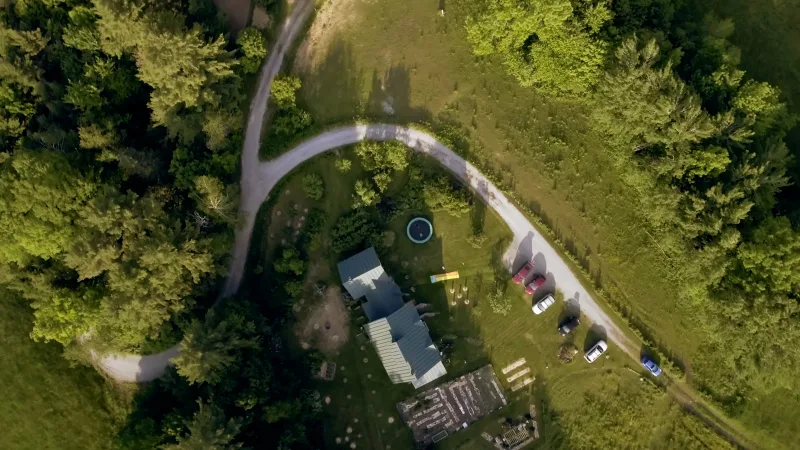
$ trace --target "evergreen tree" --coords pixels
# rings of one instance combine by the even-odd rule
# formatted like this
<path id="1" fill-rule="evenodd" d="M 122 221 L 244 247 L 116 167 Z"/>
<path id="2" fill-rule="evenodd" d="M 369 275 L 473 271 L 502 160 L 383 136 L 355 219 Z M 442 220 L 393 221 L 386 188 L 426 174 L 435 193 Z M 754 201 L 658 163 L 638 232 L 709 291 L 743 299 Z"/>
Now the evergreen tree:
<path id="1" fill-rule="evenodd" d="M 222 409 L 212 404 L 208 404 L 202 401 L 198 401 L 199 408 L 190 422 L 186 423 L 188 434 L 177 436 L 178 444 L 163 445 L 162 450 L 235 450 L 241 448 L 241 444 L 234 442 L 241 429 L 243 424 L 242 420 L 233 418 L 227 419 Z"/>
<path id="2" fill-rule="evenodd" d="M 229 370 L 233 370 L 239 366 L 242 349 L 257 349 L 259 345 L 256 326 L 241 309 L 230 307 L 225 310 L 223 315 L 218 316 L 213 309 L 208 312 L 204 322 L 194 320 L 181 343 L 181 354 L 173 360 L 179 374 L 187 379 L 191 384 L 202 383 L 215 384 L 221 381 Z"/>

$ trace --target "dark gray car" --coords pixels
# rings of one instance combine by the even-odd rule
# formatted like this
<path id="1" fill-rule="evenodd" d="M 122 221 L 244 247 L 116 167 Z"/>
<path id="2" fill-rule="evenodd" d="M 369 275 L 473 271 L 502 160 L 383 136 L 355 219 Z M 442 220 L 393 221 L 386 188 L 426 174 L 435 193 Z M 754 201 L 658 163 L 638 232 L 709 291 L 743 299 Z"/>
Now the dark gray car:
<path id="1" fill-rule="evenodd" d="M 558 328 L 558 332 L 563 336 L 565 336 L 573 331 L 580 323 L 579 318 L 575 317 L 567 317 Z"/>

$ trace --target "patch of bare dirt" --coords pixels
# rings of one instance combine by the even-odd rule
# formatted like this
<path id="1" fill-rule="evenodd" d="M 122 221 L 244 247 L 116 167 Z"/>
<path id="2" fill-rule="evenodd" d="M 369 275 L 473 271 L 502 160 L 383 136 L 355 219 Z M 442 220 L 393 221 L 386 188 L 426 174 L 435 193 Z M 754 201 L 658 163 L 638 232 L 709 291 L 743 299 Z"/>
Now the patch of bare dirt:
<path id="1" fill-rule="evenodd" d="M 305 73 L 318 65 L 327 55 L 329 46 L 338 32 L 345 29 L 359 18 L 358 0 L 328 0 L 319 8 L 312 24 L 296 53 L 293 68 L 293 73 Z"/>
<path id="2" fill-rule="evenodd" d="M 250 13 L 251 0 L 213 0 L 213 2 L 219 10 L 221 10 L 226 16 L 226 21 L 231 29 L 235 31 L 239 31 L 247 26 Z"/>
<path id="3" fill-rule="evenodd" d="M 253 14 L 251 22 L 252 26 L 262 30 L 268 28 L 271 23 L 271 18 L 262 7 L 256 6 L 253 11 Z"/>
<path id="4" fill-rule="evenodd" d="M 308 270 L 306 274 L 306 284 L 309 289 L 314 287 L 317 281 L 327 279 L 330 275 L 330 268 L 328 264 L 316 261 L 312 261 L 309 265 Z"/>
<path id="5" fill-rule="evenodd" d="M 350 315 L 343 302 L 340 288 L 336 285 L 326 288 L 323 298 L 315 297 L 319 300 L 307 310 L 295 331 L 303 347 L 315 347 L 330 357 L 334 356 L 339 348 L 348 340 Z"/>

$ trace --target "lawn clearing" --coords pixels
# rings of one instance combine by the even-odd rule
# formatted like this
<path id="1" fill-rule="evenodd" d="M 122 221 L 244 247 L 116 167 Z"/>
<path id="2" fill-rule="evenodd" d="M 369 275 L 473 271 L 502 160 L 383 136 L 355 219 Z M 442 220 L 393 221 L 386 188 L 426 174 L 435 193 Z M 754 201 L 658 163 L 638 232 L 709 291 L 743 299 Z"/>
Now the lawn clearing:
<path id="1" fill-rule="evenodd" d="M 122 388 L 109 384 L 90 367 L 71 367 L 62 355 L 62 350 L 59 345 L 32 342 L 29 335 L 32 327 L 32 316 L 28 305 L 6 292 L 2 292 L 3 298 L 0 302 L 0 341 L 4 344 L 0 358 L 0 431 L 0 448 L 17 450 L 106 449 L 114 448 L 113 439 L 119 425 L 127 412 Z"/>
<path id="2" fill-rule="evenodd" d="M 436 347 L 443 351 L 448 374 L 440 381 L 447 382 L 491 363 L 510 404 L 436 444 L 440 448 L 494 448 L 481 434 L 493 436 L 506 432 L 509 418 L 513 424 L 526 419 L 524 415 L 536 411 L 540 436 L 533 445 L 539 448 L 613 448 L 624 443 L 631 446 L 662 448 L 689 442 L 682 438 L 687 415 L 624 354 L 613 347 L 593 365 L 582 360 L 582 353 L 604 336 L 603 331 L 585 322 L 564 339 L 555 331 L 565 316 L 580 312 L 557 291 L 558 303 L 537 317 L 530 312 L 533 300 L 521 287 L 510 282 L 510 273 L 500 262 L 512 237 L 510 231 L 493 211 L 477 201 L 469 213 L 457 218 L 442 212 L 421 211 L 401 213 L 381 227 L 394 237 L 384 240 L 379 252 L 384 269 L 417 305 L 424 305 L 425 319 Z M 326 418 L 322 432 L 329 448 L 384 448 L 403 449 L 414 448 L 413 432 L 401 422 L 396 404 L 416 395 L 410 384 L 392 385 L 371 343 L 367 342 L 360 328 L 366 319 L 360 307 L 350 309 L 350 333 L 346 343 L 332 352 L 328 351 L 328 359 L 337 365 L 335 380 L 318 382 Z M 329 217 L 321 236 L 328 236 L 337 219 L 350 211 L 355 181 L 367 175 L 351 148 L 312 159 L 289 175 L 260 213 L 260 237 L 253 244 L 264 265 L 282 245 L 293 245 L 303 240 L 301 216 L 316 209 L 323 211 Z M 307 249 L 309 264 L 302 303 L 296 310 L 296 318 L 301 324 L 313 314 L 322 299 L 312 291 L 316 285 L 336 286 L 340 284 L 335 265 L 342 258 L 329 250 L 330 242 L 323 242 L 319 248 Z M 433 223 L 434 237 L 426 244 L 414 244 L 404 235 L 409 220 L 422 215 Z M 321 176 L 325 188 L 322 200 L 309 200 L 303 190 L 303 178 L 311 173 Z M 494 314 L 487 298 L 499 288 L 512 303 L 508 315 Z M 709 442 L 708 449 L 729 448 L 725 442 L 701 425 L 694 431 Z M 578 353 L 571 364 L 560 363 L 557 356 L 563 343 L 573 343 Z M 398 172 L 385 195 L 396 195 L 404 186 L 407 174 Z M 460 278 L 431 284 L 430 275 L 457 270 Z M 422 157 L 418 162 L 431 174 L 442 173 L 436 164 Z M 335 162 L 343 157 L 353 162 L 349 172 L 338 172 Z M 485 238 L 479 246 L 468 240 L 477 228 L 484 230 Z M 523 358 L 525 362 L 504 374 L 501 369 Z M 589 405 L 597 409 L 589 413 L 583 410 Z M 595 436 L 597 427 L 609 429 Z M 689 443 L 681 448 L 698 448 Z M 435 382 L 419 391 L 435 387 Z"/>
<path id="3" fill-rule="evenodd" d="M 698 388 L 692 381 L 693 367 L 708 364 L 709 356 L 698 348 L 712 338 L 696 305 L 682 297 L 676 286 L 685 265 L 685 256 L 662 245 L 638 215 L 636 196 L 623 182 L 602 141 L 589 128 L 581 105 L 545 99 L 507 75 L 498 60 L 475 57 L 465 37 L 463 1 L 447 2 L 444 17 L 438 14 L 438 4 L 421 2 L 403 3 L 385 1 L 352 0 L 326 3 L 319 16 L 327 18 L 311 26 L 311 37 L 293 66 L 304 82 L 299 101 L 322 124 L 352 120 L 357 114 L 373 121 L 408 122 L 429 121 L 443 114 L 457 122 L 471 139 L 471 158 L 481 160 L 511 186 L 520 204 L 538 214 L 602 290 L 645 336 L 686 372 L 688 385 Z M 794 19 L 800 10 L 796 1 L 777 3 L 748 3 L 735 0 L 713 0 L 714 9 L 734 17 L 737 30 L 732 40 L 743 48 L 743 64 L 749 73 L 783 88 L 792 109 L 797 111 L 797 58 Z M 746 409 L 727 424 L 767 448 L 783 448 L 798 439 L 800 429 L 785 419 L 800 407 L 800 397 L 767 390 L 755 393 Z"/>
<path id="4" fill-rule="evenodd" d="M 303 316 L 303 320 L 298 322 L 296 329 L 296 334 L 302 347 L 306 348 L 311 347 L 317 348 L 328 357 L 333 357 L 341 346 L 345 344 L 349 338 L 350 332 L 350 315 L 344 304 L 340 287 L 336 285 L 325 287 L 315 285 L 311 288 L 315 291 L 307 311 Z M 310 273 L 309 278 L 316 278 L 320 274 Z M 321 291 L 321 295 L 317 295 L 317 289 Z M 301 309 L 302 305 L 298 306 L 297 311 Z"/>
<path id="5" fill-rule="evenodd" d="M 299 67 L 303 79 L 302 104 L 324 123 L 350 119 L 358 113 L 377 120 L 407 122 L 429 120 L 443 112 L 466 128 L 470 138 L 487 150 L 478 156 L 512 185 L 522 205 L 536 212 L 590 273 L 647 331 L 656 331 L 652 339 L 672 350 L 677 360 L 684 360 L 689 368 L 705 332 L 696 324 L 691 305 L 683 303 L 671 279 L 680 275 L 681 257 L 664 253 L 646 230 L 635 209 L 635 195 L 626 189 L 599 138 L 589 131 L 582 109 L 577 105 L 547 101 L 506 75 L 498 62 L 474 56 L 467 43 L 463 29 L 464 16 L 457 2 L 448 3 L 445 17 L 438 16 L 435 4 L 352 1 L 347 13 L 349 25 L 340 27 L 333 23 L 315 32 L 317 58 Z"/>

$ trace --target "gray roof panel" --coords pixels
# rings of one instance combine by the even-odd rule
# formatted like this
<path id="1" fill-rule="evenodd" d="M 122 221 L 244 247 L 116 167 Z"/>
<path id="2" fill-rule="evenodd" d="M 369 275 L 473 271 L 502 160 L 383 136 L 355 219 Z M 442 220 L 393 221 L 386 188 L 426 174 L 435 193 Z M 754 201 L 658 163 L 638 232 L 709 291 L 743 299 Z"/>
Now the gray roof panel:
<path id="1" fill-rule="evenodd" d="M 428 372 L 431 368 L 441 361 L 439 352 L 434 345 L 429 335 L 427 328 L 421 321 L 414 325 L 412 330 L 409 330 L 403 338 L 397 342 L 401 352 L 410 365 L 412 373 L 416 376 L 421 376 Z"/>
<path id="2" fill-rule="evenodd" d="M 374 269 L 381 267 L 380 261 L 374 248 L 371 247 L 363 251 L 338 263 L 337 266 L 340 278 L 344 282 L 358 278 Z"/>
<path id="3" fill-rule="evenodd" d="M 394 312 L 402 308 L 403 304 L 402 293 L 397 285 L 384 273 L 379 279 L 373 281 L 375 289 L 366 293 L 367 302 L 362 305 L 369 320 L 375 320 L 389 316 Z"/>
<path id="4" fill-rule="evenodd" d="M 365 328 L 371 340 L 375 346 L 379 356 L 393 382 L 405 382 L 420 383 L 423 377 L 427 379 L 424 384 L 443 375 L 438 368 L 441 364 L 440 354 L 432 342 L 426 325 L 421 320 L 414 304 L 410 301 L 389 316 L 366 324 Z"/>

